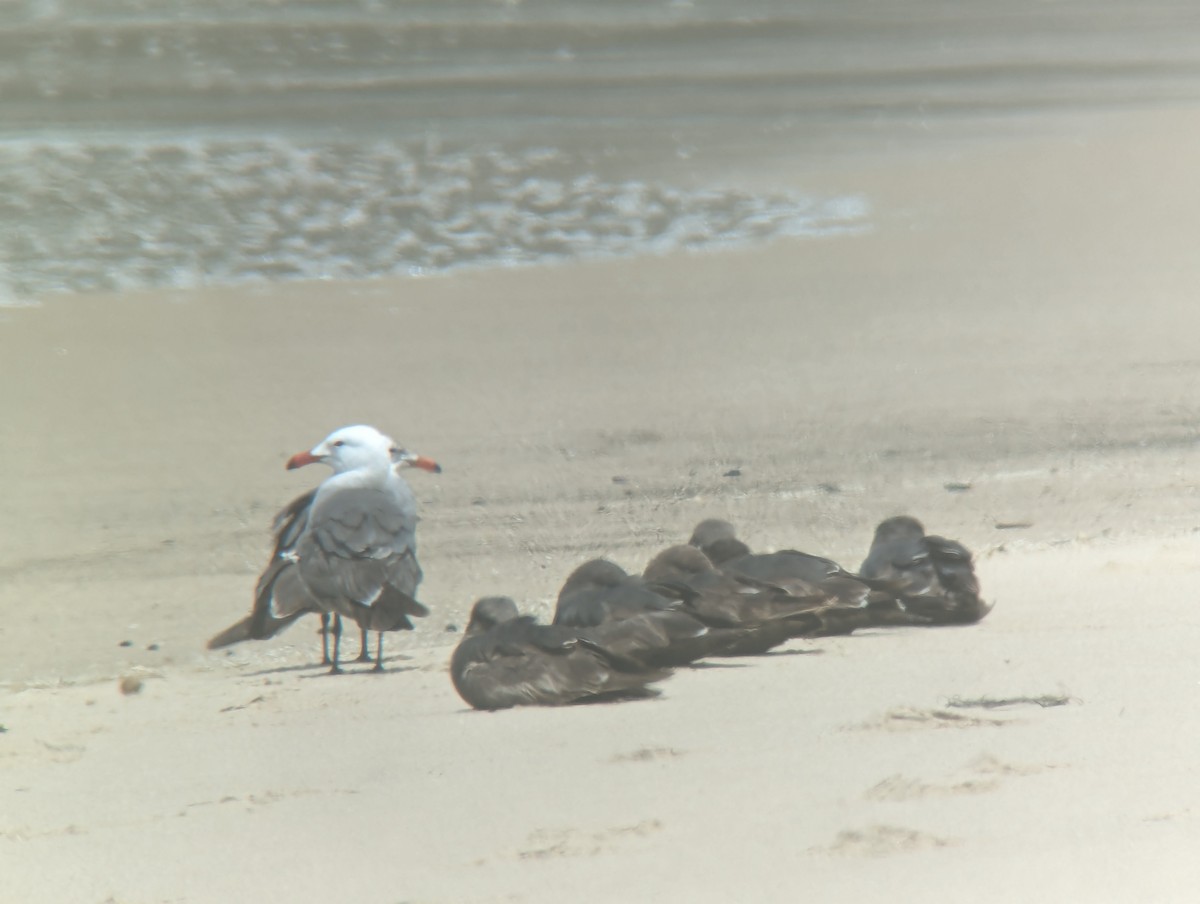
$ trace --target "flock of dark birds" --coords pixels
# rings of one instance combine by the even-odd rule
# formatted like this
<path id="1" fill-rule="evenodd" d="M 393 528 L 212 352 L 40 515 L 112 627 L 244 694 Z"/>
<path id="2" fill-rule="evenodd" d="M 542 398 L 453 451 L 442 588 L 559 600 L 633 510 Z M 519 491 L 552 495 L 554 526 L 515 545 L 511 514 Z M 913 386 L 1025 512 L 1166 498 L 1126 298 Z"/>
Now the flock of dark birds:
<path id="1" fill-rule="evenodd" d="M 451 680 L 461 697 L 476 709 L 495 710 L 521 705 L 553 705 L 655 695 L 651 685 L 671 675 L 671 670 L 706 658 L 760 655 L 793 639 L 844 635 L 865 627 L 962 625 L 977 622 L 992 609 L 981 598 L 970 552 L 958 542 L 927 534 L 917 519 L 898 515 L 879 524 L 868 555 L 857 572 L 849 572 L 831 560 L 793 550 L 756 554 L 740 540 L 730 522 L 712 518 L 697 525 L 687 544 L 670 547 L 653 557 L 641 575 L 631 575 L 607 559 L 593 559 L 574 569 L 560 590 L 552 625 L 521 614 L 512 598 L 495 595 L 478 600 L 450 663 Z M 352 620 L 361 631 L 360 662 L 371 662 L 367 632 L 376 631 L 375 670 L 383 671 L 383 633 L 414 628 L 411 619 L 430 613 L 414 596 L 422 576 L 416 557 L 416 501 L 400 471 L 411 466 L 440 473 L 436 462 L 405 450 L 371 426 L 353 426 L 336 431 L 311 450 L 291 457 L 288 470 L 320 461 L 335 472 L 315 489 L 292 501 L 274 520 L 274 551 L 257 584 L 251 614 L 208 641 L 210 649 L 272 636 L 305 614 L 321 615 L 324 663 L 338 674 L 342 619 Z"/>

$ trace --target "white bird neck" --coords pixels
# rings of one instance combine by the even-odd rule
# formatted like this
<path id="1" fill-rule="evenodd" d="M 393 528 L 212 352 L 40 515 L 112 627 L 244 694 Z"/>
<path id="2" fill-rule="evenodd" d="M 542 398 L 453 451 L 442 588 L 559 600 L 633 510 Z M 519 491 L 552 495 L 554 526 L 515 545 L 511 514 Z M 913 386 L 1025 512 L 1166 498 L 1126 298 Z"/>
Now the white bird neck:
<path id="1" fill-rule="evenodd" d="M 357 487 L 376 487 L 381 488 L 391 483 L 396 477 L 389 461 L 376 466 L 361 466 L 334 474 L 326 480 L 325 484 L 346 488 Z"/>

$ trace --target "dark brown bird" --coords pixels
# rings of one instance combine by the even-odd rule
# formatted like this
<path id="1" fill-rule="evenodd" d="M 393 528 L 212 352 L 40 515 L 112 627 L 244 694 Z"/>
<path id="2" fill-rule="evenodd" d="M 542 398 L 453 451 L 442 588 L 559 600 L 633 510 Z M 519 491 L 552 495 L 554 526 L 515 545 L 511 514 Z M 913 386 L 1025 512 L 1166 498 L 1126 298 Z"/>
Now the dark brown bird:
<path id="1" fill-rule="evenodd" d="M 717 566 L 725 562 L 751 553 L 750 547 L 736 537 L 736 530 L 730 522 L 722 519 L 705 519 L 697 524 L 688 542 L 692 546 L 698 548 Z"/>
<path id="2" fill-rule="evenodd" d="M 697 524 L 689 540 L 689 545 L 698 548 L 721 570 L 750 582 L 758 582 L 765 586 L 771 586 L 791 594 L 805 596 L 820 592 L 822 585 L 833 579 L 832 587 L 842 586 L 837 579 L 851 576 L 834 561 L 793 550 L 756 554 L 736 536 L 736 530 L 730 522 L 720 519 L 706 519 Z"/>
<path id="3" fill-rule="evenodd" d="M 981 599 L 979 582 L 974 572 L 971 553 L 960 543 L 937 536 L 927 536 L 921 522 L 910 516 L 897 516 L 883 521 L 877 527 L 871 548 L 860 569 L 864 577 L 889 588 L 898 596 L 907 611 L 935 625 L 968 624 L 978 622 L 991 611 L 992 605 Z"/>
<path id="4" fill-rule="evenodd" d="M 661 552 L 646 566 L 643 576 L 649 586 L 667 594 L 678 595 L 687 611 L 711 627 L 738 627 L 751 630 L 737 654 L 743 655 L 762 652 L 791 638 L 824 636 L 843 632 L 870 622 L 863 608 L 867 591 L 841 594 L 806 585 L 804 594 L 793 593 L 781 586 L 784 582 L 770 583 L 747 578 L 736 573 L 717 569 L 703 552 L 691 546 L 675 546 Z"/>
<path id="5" fill-rule="evenodd" d="M 698 523 L 692 537 L 720 571 L 750 586 L 763 590 L 771 589 L 796 597 L 824 596 L 840 605 L 828 611 L 818 637 L 849 633 L 858 628 L 886 625 L 927 624 L 927 620 L 914 613 L 905 611 L 889 586 L 847 571 L 833 560 L 790 549 L 769 553 L 754 553 L 736 537 L 733 525 L 717 518 Z"/>
<path id="6" fill-rule="evenodd" d="M 600 558 L 590 560 L 580 565 L 569 575 L 559 592 L 554 617 L 554 623 L 579 627 L 592 627 L 608 621 L 625 618 L 651 611 L 677 611 L 681 609 L 680 602 L 662 595 L 649 588 L 639 578 L 629 575 L 619 566 L 608 560 Z"/>
<path id="7" fill-rule="evenodd" d="M 604 628 L 610 648 L 626 650 L 626 654 L 647 665 L 666 667 L 683 666 L 710 655 L 730 655 L 726 650 L 739 639 L 738 632 L 710 630 L 708 623 L 686 610 L 682 601 L 663 594 L 648 586 L 640 577 L 627 574 L 621 567 L 606 559 L 593 559 L 577 567 L 567 579 L 559 593 L 553 624 L 581 628 Z"/>
<path id="8" fill-rule="evenodd" d="M 646 686 L 670 676 L 670 670 L 650 668 L 620 652 L 620 638 L 605 635 L 604 628 L 588 629 L 538 624 L 532 616 L 521 616 L 514 601 L 506 597 L 489 597 L 476 601 L 464 638 L 452 655 L 450 666 L 452 682 L 462 698 L 475 709 L 496 710 L 522 705 L 548 706 L 624 698 L 654 696 L 658 692 Z"/>
<path id="9" fill-rule="evenodd" d="M 700 549 L 712 563 L 724 571 L 749 581 L 755 581 L 797 595 L 808 595 L 818 592 L 823 582 L 849 575 L 834 561 L 793 550 L 756 554 L 736 536 L 736 530 L 730 522 L 720 519 L 706 519 L 696 525 L 688 544 Z"/>

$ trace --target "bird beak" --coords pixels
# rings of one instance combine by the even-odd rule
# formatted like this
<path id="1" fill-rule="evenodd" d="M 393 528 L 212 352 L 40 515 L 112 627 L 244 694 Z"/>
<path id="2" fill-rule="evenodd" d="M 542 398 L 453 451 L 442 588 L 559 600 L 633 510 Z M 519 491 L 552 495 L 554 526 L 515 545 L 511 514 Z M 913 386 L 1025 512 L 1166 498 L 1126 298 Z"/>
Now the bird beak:
<path id="1" fill-rule="evenodd" d="M 434 473 L 441 473 L 441 467 L 435 460 L 404 450 L 402 450 L 393 454 L 393 463 L 399 466 L 416 467 Z"/>
<path id="2" fill-rule="evenodd" d="M 294 454 L 286 463 L 286 469 L 291 470 L 321 461 L 321 458 L 315 455 L 310 451 L 305 451 Z"/>

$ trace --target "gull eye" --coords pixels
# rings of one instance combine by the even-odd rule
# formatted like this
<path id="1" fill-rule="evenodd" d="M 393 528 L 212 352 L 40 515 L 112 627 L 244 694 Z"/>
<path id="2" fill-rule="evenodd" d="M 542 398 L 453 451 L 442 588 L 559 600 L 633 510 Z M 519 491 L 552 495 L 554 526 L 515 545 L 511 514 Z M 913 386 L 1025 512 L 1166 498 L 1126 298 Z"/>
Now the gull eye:
<path id="1" fill-rule="evenodd" d="M 335 447 L 340 447 L 345 445 L 345 441 L 343 440 L 338 440 L 331 444 Z"/>

